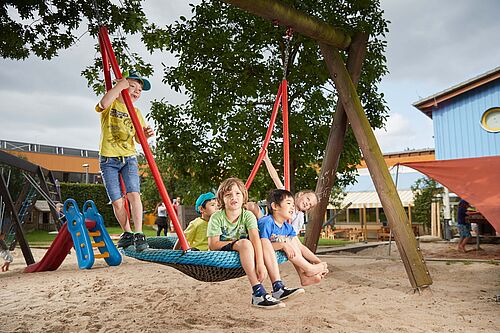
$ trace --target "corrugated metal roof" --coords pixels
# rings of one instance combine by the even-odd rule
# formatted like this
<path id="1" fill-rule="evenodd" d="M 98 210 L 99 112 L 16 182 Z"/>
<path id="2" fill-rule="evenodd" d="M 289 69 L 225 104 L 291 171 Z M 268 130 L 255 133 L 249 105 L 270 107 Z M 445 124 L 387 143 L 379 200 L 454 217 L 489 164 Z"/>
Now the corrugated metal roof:
<path id="1" fill-rule="evenodd" d="M 347 204 L 352 203 L 349 208 L 364 208 L 362 207 L 371 208 L 381 208 L 382 206 L 379 198 L 377 192 L 350 192 L 346 194 L 346 195 L 342 203 L 341 207 L 345 207 Z M 413 194 L 411 190 L 405 190 L 401 191 L 397 191 L 403 204 L 406 207 L 413 204 L 414 198 Z M 328 208 L 333 208 L 332 206 Z"/>

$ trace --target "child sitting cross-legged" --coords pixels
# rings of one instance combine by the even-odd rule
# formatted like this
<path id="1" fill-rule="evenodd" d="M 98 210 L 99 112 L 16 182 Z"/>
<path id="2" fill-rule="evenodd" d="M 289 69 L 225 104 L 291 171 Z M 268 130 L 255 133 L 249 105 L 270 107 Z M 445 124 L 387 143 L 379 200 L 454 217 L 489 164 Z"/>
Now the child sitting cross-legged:
<path id="1" fill-rule="evenodd" d="M 265 264 L 273 285 L 273 297 L 280 299 L 284 299 L 296 294 L 304 293 L 304 289 L 291 289 L 284 287 L 280 277 L 279 267 L 276 259 L 275 250 L 283 250 L 298 272 L 301 283 L 304 286 L 319 283 L 324 276 L 328 273 L 327 264 L 323 262 L 306 247 L 300 242 L 292 225 L 285 221 L 291 219 L 295 209 L 294 198 L 292 193 L 286 190 L 276 189 L 270 192 L 267 199 L 267 206 L 270 214 L 259 219 L 258 226 L 262 243 Z"/>
<path id="2" fill-rule="evenodd" d="M 208 250 L 208 243 L 207 232 L 208 222 L 213 213 L 217 211 L 217 200 L 215 195 L 211 192 L 207 192 L 200 195 L 196 201 L 195 205 L 195 209 L 197 213 L 201 214 L 201 216 L 190 222 L 184 232 L 186 239 L 192 250 L 204 251 Z M 174 250 L 182 249 L 178 240 L 174 246 Z"/>
<path id="3" fill-rule="evenodd" d="M 211 250 L 228 251 L 235 251 L 239 253 L 242 268 L 243 268 L 252 287 L 252 305 L 257 307 L 268 308 L 283 307 L 286 305 L 268 294 L 262 284 L 267 275 L 262 253 L 262 247 L 257 226 L 257 221 L 253 213 L 243 209 L 243 205 L 248 201 L 248 193 L 242 181 L 236 178 L 229 178 L 222 182 L 217 192 L 218 203 L 221 209 L 213 214 L 210 219 L 207 232 L 209 248 Z"/>

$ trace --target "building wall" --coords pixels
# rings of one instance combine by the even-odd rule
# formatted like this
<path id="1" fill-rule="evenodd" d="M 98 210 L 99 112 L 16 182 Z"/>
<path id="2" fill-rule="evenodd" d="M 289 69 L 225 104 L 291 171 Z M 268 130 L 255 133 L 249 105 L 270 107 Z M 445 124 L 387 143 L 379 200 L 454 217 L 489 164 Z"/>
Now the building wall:
<path id="1" fill-rule="evenodd" d="M 490 108 L 495 107 L 500 107 L 500 80 L 496 80 L 455 97 L 438 105 L 433 111 L 432 115 L 433 119 L 436 155 L 436 159 L 440 160 L 462 158 L 500 155 L 500 132 L 494 133 L 484 130 L 481 126 L 481 118 L 484 112 Z"/>

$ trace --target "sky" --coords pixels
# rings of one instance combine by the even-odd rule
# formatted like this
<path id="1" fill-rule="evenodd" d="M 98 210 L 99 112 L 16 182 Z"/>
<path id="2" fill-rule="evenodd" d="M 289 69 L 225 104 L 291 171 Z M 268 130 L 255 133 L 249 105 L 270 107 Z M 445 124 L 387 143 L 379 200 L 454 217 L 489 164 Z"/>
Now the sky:
<path id="1" fill-rule="evenodd" d="M 386 54 L 389 73 L 378 88 L 384 94 L 390 112 L 384 129 L 376 130 L 375 134 L 384 153 L 396 152 L 411 149 L 434 148 L 432 120 L 412 106 L 413 103 L 499 66 L 500 44 L 500 0 L 437 0 L 381 0 L 381 6 L 385 13 L 385 18 L 390 21 Z M 24 61 L 0 59 L 0 116 L 1 128 L 0 139 L 94 150 L 98 150 L 100 131 L 99 117 L 93 110 L 99 98 L 86 86 L 86 81 L 79 73 L 93 61 L 95 40 L 86 34 L 76 45 L 59 53 L 59 57 L 49 61 L 32 57 Z M 161 83 L 163 64 L 175 64 L 175 58 L 166 52 L 150 54 L 141 47 L 136 38 L 129 38 L 129 49 L 138 53 L 156 69 L 151 79 L 152 90 L 144 93 L 136 104 L 146 116 L 151 100 L 164 98 L 171 103 L 182 103 L 186 98 Z M 161 25 L 171 24 L 181 15 L 190 16 L 189 2 L 150 0 L 144 2 L 145 12 L 150 20 Z"/>

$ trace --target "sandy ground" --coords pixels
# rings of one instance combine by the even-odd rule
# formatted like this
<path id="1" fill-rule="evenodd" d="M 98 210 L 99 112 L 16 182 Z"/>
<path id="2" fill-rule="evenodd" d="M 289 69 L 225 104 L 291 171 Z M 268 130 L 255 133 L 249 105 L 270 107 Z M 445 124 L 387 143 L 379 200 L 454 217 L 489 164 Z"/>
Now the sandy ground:
<path id="1" fill-rule="evenodd" d="M 319 285 L 306 287 L 306 293 L 286 303 L 286 308 L 275 310 L 262 310 L 250 306 L 250 288 L 245 277 L 218 283 L 199 282 L 169 267 L 125 258 L 123 264 L 117 267 L 109 267 L 99 260 L 92 270 L 78 271 L 74 255 L 69 255 L 58 271 L 28 274 L 21 273 L 25 266 L 21 251 L 15 250 L 15 260 L 9 272 L 0 274 L 0 332 L 263 332 L 500 332 L 500 304 L 494 297 L 500 294 L 500 266 L 494 262 L 473 262 L 428 261 L 427 266 L 435 283 L 421 294 L 413 292 L 402 263 L 394 253 L 392 259 L 373 259 L 377 252 L 386 253 L 386 249 L 373 249 L 366 252 L 367 257 L 330 255 L 322 256 L 329 265 L 330 273 Z M 297 286 L 298 280 L 290 262 L 281 266 L 283 279 L 290 287 Z M 426 250 L 441 253 L 455 247 L 447 243 L 444 249 L 431 245 L 425 245 Z M 33 249 L 37 261 L 43 256 L 45 250 Z M 486 252 L 498 251 L 499 245 L 484 248 Z"/>

